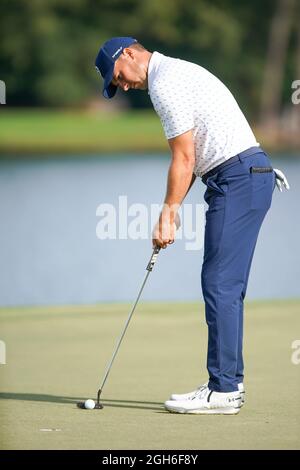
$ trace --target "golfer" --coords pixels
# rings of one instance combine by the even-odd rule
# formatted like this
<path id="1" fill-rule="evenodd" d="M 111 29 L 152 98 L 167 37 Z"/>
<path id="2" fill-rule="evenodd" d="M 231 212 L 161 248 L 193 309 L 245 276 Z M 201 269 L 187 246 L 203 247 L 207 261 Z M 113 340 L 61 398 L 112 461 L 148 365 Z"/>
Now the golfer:
<path id="1" fill-rule="evenodd" d="M 108 40 L 101 48 L 94 63 L 104 79 L 103 96 L 111 99 L 119 87 L 126 91 L 130 89 L 148 90 L 154 108 L 160 118 L 171 152 L 171 161 L 168 174 L 167 189 L 163 208 L 153 233 L 153 245 L 165 248 L 174 241 L 179 208 L 196 178 L 200 177 L 206 186 L 204 197 L 207 204 L 204 247 L 204 256 L 201 278 L 208 332 L 207 365 L 209 380 L 192 392 L 181 395 L 172 395 L 164 407 L 171 412 L 202 414 L 237 414 L 245 401 L 243 352 L 243 306 L 250 268 L 260 227 L 271 205 L 273 191 L 276 183 L 281 191 L 283 184 L 288 190 L 288 183 L 282 172 L 273 169 L 269 158 L 257 141 L 247 121 L 230 91 L 221 81 L 203 67 L 183 60 L 166 56 L 158 52 L 151 53 L 132 37 L 118 37 Z"/>

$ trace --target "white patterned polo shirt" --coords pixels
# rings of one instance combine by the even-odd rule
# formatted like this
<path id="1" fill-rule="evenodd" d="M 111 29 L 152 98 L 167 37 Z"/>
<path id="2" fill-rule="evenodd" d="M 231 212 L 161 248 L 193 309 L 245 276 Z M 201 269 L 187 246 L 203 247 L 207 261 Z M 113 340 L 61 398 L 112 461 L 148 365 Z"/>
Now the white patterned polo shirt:
<path id="1" fill-rule="evenodd" d="M 148 66 L 148 91 L 155 110 L 159 116 L 167 139 L 171 139 L 192 129 L 195 148 L 195 156 L 196 160 L 194 170 L 195 175 L 200 177 L 213 168 L 239 153 L 251 147 L 259 145 L 246 119 L 233 96 L 226 86 L 216 77 L 204 68 L 196 64 L 176 58 L 169 57 L 157 52 L 153 52 Z"/>

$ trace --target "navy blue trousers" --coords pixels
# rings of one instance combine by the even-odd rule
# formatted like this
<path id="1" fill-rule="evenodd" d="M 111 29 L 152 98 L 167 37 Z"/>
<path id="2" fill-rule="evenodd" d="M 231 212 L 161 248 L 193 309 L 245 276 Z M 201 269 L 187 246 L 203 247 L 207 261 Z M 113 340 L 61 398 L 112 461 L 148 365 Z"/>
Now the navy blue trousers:
<path id="1" fill-rule="evenodd" d="M 238 389 L 238 383 L 243 382 L 244 374 L 243 351 L 243 304 L 246 292 L 250 268 L 260 228 L 267 212 L 270 208 L 275 184 L 275 175 L 268 155 L 259 147 L 249 149 L 215 168 L 203 176 L 202 180 L 207 186 L 204 197 L 207 204 L 204 246 L 204 257 L 201 276 L 202 289 L 205 303 L 205 314 L 208 327 L 208 342 L 207 365 L 209 376 L 209 389 L 219 392 L 230 392 Z"/>

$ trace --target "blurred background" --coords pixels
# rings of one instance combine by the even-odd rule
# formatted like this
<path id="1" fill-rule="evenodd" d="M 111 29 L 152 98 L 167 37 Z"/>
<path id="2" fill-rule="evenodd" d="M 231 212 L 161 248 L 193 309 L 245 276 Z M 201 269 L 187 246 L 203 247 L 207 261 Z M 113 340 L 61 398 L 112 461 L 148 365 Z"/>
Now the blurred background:
<path id="1" fill-rule="evenodd" d="M 102 96 L 102 82 L 94 67 L 94 59 L 102 43 L 112 36 L 134 36 L 149 50 L 191 61 L 203 66 L 221 79 L 233 93 L 254 130 L 259 142 L 270 154 L 274 166 L 285 171 L 292 189 L 281 194 L 275 189 L 272 207 L 261 230 L 249 283 L 248 297 L 255 299 L 299 297 L 300 259 L 299 251 L 300 227 L 298 202 L 300 198 L 300 91 L 300 12 L 300 2 L 296 0 L 239 1 L 235 0 L 41 0 L 2 0 L 0 20 L 0 80 L 6 84 L 6 104 L 0 105 L 0 264 L 0 306 L 87 303 L 133 300 L 152 249 L 150 240 L 99 240 L 96 235 L 97 207 L 104 202 L 118 206 L 119 195 L 126 195 L 129 203 L 160 204 L 164 197 L 169 159 L 168 146 L 147 92 L 138 91 L 118 92 L 115 100 L 107 101 Z M 200 273 L 203 250 L 185 251 L 184 241 L 178 241 L 161 255 L 150 286 L 145 289 L 144 300 L 200 300 Z M 186 200 L 194 205 L 203 203 L 204 186 L 199 179 Z"/>

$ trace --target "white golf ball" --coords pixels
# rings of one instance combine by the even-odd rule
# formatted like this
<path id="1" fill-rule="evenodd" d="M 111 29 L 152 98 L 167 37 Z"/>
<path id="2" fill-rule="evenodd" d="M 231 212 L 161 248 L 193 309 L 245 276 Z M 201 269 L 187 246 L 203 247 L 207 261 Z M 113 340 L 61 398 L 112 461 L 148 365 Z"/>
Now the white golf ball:
<path id="1" fill-rule="evenodd" d="M 91 410 L 95 408 L 95 404 L 94 400 L 90 399 L 89 399 L 85 401 L 84 405 L 85 409 L 89 409 Z"/>

